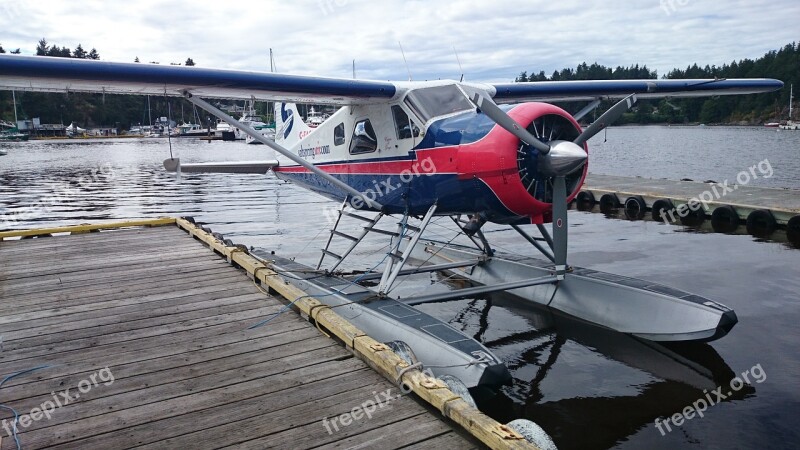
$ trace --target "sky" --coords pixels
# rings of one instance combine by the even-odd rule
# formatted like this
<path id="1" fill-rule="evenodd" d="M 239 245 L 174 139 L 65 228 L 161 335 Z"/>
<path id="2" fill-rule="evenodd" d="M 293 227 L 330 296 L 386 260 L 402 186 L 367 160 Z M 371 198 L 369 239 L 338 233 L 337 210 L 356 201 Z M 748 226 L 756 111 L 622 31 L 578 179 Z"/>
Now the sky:
<path id="1" fill-rule="evenodd" d="M 94 46 L 104 61 L 132 62 L 137 56 L 142 62 L 179 63 L 191 57 L 199 67 L 269 71 L 269 50 L 274 50 L 276 67 L 282 73 L 352 78 L 354 59 L 357 78 L 385 80 L 419 80 L 460 77 L 462 70 L 467 81 L 510 82 L 522 71 L 547 73 L 584 62 L 612 66 L 646 65 L 662 75 L 674 68 L 684 68 L 692 63 L 720 65 L 745 58 L 757 58 L 800 38 L 800 4 L 797 0 L 743 1 L 679 0 L 594 1 L 560 0 L 541 1 L 415 0 L 186 1 L 120 0 L 98 1 L 0 0 L 0 43 L 7 51 L 19 48 L 23 54 L 34 54 L 37 42 L 44 37 L 51 44 L 73 49 L 80 43 L 87 51 Z"/>

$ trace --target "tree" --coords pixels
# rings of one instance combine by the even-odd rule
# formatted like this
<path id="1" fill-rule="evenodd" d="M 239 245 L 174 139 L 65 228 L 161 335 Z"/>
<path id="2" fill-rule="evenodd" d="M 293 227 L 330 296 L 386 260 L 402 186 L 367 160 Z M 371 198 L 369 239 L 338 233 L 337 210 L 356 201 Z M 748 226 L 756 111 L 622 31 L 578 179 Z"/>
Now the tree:
<path id="1" fill-rule="evenodd" d="M 3 49 L 3 48 L 1 44 L 0 45 L 0 54 L 5 53 L 7 52 Z"/>
<path id="2" fill-rule="evenodd" d="M 45 56 L 48 54 L 48 50 L 49 50 L 48 44 L 45 38 L 42 38 L 38 43 L 36 50 L 36 55 L 41 56 Z"/>
<path id="3" fill-rule="evenodd" d="M 87 56 L 87 52 L 83 49 L 81 44 L 79 43 L 71 55 L 75 58 L 85 59 Z"/>
<path id="4" fill-rule="evenodd" d="M 18 48 L 10 52 L 12 54 L 19 54 L 21 53 L 20 48 Z"/>
<path id="5" fill-rule="evenodd" d="M 185 61 L 185 66 L 195 66 L 195 63 L 192 58 L 187 58 L 186 63 Z"/>
<path id="6" fill-rule="evenodd" d="M 56 45 L 52 45 L 54 46 L 50 46 L 45 56 L 58 57 L 70 57 L 72 56 L 70 48 L 64 47 L 60 48 Z"/>
<path id="7" fill-rule="evenodd" d="M 134 62 L 136 63 L 140 63 L 140 61 L 138 57 L 139 56 L 136 56 Z"/>
<path id="8" fill-rule="evenodd" d="M 544 71 L 540 71 L 539 73 L 534 75 L 534 74 L 533 70 L 529 76 L 528 75 L 528 80 L 529 82 L 538 81 L 547 81 L 547 76 L 546 76 Z"/>
<path id="9" fill-rule="evenodd" d="M 90 59 L 94 60 L 98 60 L 100 59 L 100 55 L 99 54 L 95 48 L 92 48 L 87 55 L 87 58 Z"/>

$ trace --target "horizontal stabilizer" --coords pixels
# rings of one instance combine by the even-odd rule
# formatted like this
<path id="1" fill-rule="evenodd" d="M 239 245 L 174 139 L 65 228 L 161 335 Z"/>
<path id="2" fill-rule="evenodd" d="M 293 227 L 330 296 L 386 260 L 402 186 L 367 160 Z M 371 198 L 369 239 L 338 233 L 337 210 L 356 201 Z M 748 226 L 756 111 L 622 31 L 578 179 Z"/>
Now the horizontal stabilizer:
<path id="1" fill-rule="evenodd" d="M 201 163 L 181 164 L 179 158 L 164 160 L 164 167 L 168 172 L 201 173 L 225 173 L 248 174 L 266 174 L 270 169 L 279 165 L 278 160 L 251 161 L 229 162 L 207 162 Z"/>

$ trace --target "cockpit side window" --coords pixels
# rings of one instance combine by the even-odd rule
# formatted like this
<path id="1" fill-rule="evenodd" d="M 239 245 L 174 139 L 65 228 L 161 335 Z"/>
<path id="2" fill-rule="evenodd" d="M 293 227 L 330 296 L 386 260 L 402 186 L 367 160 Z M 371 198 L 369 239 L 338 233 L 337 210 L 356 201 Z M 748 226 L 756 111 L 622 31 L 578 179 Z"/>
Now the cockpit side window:
<path id="1" fill-rule="evenodd" d="M 378 141 L 369 119 L 366 119 L 356 122 L 350 146 L 350 154 L 360 154 L 373 152 L 377 150 Z"/>
<path id="2" fill-rule="evenodd" d="M 334 145 L 337 146 L 341 145 L 345 143 L 345 130 L 344 123 L 339 123 L 334 129 Z"/>
<path id="3" fill-rule="evenodd" d="M 412 137 L 418 137 L 420 132 L 419 128 L 411 121 L 405 111 L 399 105 L 393 105 L 392 110 L 398 140 L 407 139 Z"/>

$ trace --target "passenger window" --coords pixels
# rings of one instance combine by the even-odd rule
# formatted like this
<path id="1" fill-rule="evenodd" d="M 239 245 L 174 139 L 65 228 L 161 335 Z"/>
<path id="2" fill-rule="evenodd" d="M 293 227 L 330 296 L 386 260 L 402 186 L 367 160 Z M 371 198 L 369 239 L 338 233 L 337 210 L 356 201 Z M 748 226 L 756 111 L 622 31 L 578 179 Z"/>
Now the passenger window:
<path id="1" fill-rule="evenodd" d="M 400 106 L 394 105 L 392 109 L 398 139 L 406 139 L 419 136 L 419 128 L 411 122 L 408 116 Z"/>
<path id="2" fill-rule="evenodd" d="M 350 147 L 350 154 L 359 154 L 373 152 L 377 149 L 377 139 L 373 128 L 369 120 L 365 119 L 357 122 L 354 129 L 353 136 Z"/>
<path id="3" fill-rule="evenodd" d="M 340 123 L 335 127 L 334 132 L 334 145 L 337 146 L 345 144 L 345 130 L 344 123 Z"/>

